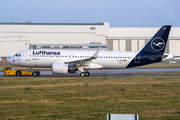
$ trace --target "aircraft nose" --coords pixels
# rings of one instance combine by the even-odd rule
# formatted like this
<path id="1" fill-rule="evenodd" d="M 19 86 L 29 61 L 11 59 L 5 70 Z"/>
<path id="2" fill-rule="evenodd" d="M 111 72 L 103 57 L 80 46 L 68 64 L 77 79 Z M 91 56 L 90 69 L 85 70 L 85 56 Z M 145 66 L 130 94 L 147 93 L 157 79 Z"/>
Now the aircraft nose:
<path id="1" fill-rule="evenodd" d="M 16 65 L 16 59 L 14 57 L 10 57 L 7 61 L 7 63 L 8 63 L 12 65 Z"/>
<path id="2" fill-rule="evenodd" d="M 11 64 L 10 63 L 10 58 L 8 58 L 7 63 Z"/>
<path id="3" fill-rule="evenodd" d="M 7 63 L 12 64 L 13 62 L 12 63 L 12 58 L 10 58 L 12 57 L 8 58 Z"/>

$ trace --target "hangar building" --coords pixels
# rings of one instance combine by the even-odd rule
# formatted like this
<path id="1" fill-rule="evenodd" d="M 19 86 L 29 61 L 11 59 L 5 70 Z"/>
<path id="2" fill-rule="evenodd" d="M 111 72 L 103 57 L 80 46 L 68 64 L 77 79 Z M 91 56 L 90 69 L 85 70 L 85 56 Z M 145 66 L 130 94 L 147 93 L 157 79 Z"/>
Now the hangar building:
<path id="1" fill-rule="evenodd" d="M 8 57 L 13 55 L 17 52 L 22 50 L 31 49 L 63 49 L 70 50 L 68 49 L 75 50 L 97 50 L 100 46 L 105 50 L 114 51 L 112 50 L 125 51 L 136 51 L 141 49 L 159 29 L 161 27 L 118 27 L 114 28 L 109 26 L 109 22 L 99 23 L 33 23 L 28 21 L 25 23 L 8 23 L 0 22 L 0 57 Z M 172 54 L 176 56 L 180 56 L 180 46 L 179 48 L 180 42 L 180 27 L 172 27 L 168 43 L 166 49 L 166 53 Z"/>
<path id="2" fill-rule="evenodd" d="M 108 46 L 108 50 L 112 50 L 116 49 L 119 51 L 136 51 L 142 49 L 145 45 L 154 35 L 159 29 L 160 27 L 139 27 L 132 27 L 134 28 L 128 27 L 130 28 L 109 28 L 109 35 L 107 39 Z M 167 53 L 172 54 L 176 56 L 180 56 L 180 35 L 180 27 L 172 27 L 170 33 L 167 45 L 166 46 L 165 53 Z"/>

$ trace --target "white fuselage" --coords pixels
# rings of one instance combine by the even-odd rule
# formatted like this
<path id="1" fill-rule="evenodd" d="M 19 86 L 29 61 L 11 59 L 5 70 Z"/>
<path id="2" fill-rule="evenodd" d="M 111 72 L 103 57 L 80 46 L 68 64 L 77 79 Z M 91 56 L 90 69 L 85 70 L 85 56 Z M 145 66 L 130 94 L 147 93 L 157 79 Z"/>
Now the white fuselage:
<path id="1" fill-rule="evenodd" d="M 83 60 L 92 57 L 96 51 L 84 51 L 60 50 L 25 50 L 19 52 L 14 56 L 8 59 L 8 63 L 9 63 L 16 66 L 31 67 L 37 67 L 41 68 L 43 67 L 47 68 L 51 68 L 53 63 L 57 61 L 68 62 L 79 60 Z M 97 64 L 102 66 L 102 69 L 115 69 L 126 68 L 127 66 L 134 58 L 138 53 L 138 51 L 136 52 L 129 52 L 111 51 L 100 51 L 100 52 L 97 58 L 93 60 L 92 59 L 92 63 Z M 84 65 L 86 65 L 85 62 Z"/>

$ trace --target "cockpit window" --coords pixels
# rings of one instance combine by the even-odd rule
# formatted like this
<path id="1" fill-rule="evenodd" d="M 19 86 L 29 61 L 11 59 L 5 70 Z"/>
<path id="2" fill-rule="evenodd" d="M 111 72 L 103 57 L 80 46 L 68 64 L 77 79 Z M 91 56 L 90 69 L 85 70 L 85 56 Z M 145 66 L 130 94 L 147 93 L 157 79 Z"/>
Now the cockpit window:
<path id="1" fill-rule="evenodd" d="M 22 55 L 20 54 L 16 54 L 13 56 L 19 57 Z"/>

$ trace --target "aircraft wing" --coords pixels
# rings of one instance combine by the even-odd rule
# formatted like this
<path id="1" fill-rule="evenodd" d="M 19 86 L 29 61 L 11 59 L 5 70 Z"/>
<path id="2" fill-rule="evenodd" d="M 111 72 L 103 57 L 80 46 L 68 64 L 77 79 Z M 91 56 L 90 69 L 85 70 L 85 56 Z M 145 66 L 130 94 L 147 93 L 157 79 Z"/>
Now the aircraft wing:
<path id="1" fill-rule="evenodd" d="M 87 65 L 88 64 L 93 60 L 97 58 L 98 58 L 98 56 L 100 52 L 101 48 L 99 48 L 94 55 L 90 58 L 78 60 L 66 62 L 63 63 L 68 64 L 72 67 L 75 66 Z"/>

